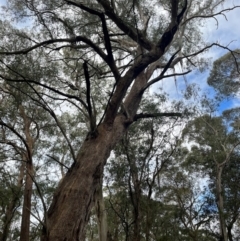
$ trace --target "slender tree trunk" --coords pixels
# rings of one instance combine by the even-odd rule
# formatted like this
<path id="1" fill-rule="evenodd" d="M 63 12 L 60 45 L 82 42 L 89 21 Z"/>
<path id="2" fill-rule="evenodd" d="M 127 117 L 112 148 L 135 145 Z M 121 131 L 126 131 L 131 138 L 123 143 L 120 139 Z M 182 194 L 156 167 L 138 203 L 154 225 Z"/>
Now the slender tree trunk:
<path id="1" fill-rule="evenodd" d="M 230 227 L 227 227 L 228 233 L 228 237 L 229 241 L 233 241 L 232 230 L 232 226 L 228 226 Z"/>
<path id="2" fill-rule="evenodd" d="M 219 213 L 220 231 L 222 235 L 223 241 L 227 241 L 228 240 L 227 235 L 226 225 L 224 215 L 224 211 L 223 196 L 222 192 L 223 192 L 222 188 L 222 184 L 221 179 L 222 181 L 222 176 L 223 166 L 218 164 L 217 165 L 217 173 L 216 188 L 218 201 L 217 201 Z"/>
<path id="3" fill-rule="evenodd" d="M 103 124 L 98 127 L 98 137 L 86 139 L 83 144 L 78 154 L 76 163 L 74 163 L 58 187 L 53 198 L 52 204 L 48 212 L 46 219 L 47 226 L 42 237 L 42 241 L 83 241 L 85 237 L 85 227 L 88 221 L 90 212 L 94 202 L 94 196 L 100 181 L 101 181 L 103 173 L 103 168 L 110 153 L 110 152 L 118 141 L 123 135 L 126 129 L 124 122 L 127 118 L 123 115 L 118 115 L 112 127 Z"/>
<path id="4" fill-rule="evenodd" d="M 32 123 L 32 119 L 26 115 L 25 111 L 24 106 L 20 105 L 19 108 L 20 114 L 23 120 L 24 124 L 24 130 L 26 145 L 26 151 L 23 156 L 23 161 L 24 159 L 26 164 L 25 173 L 25 183 L 23 199 L 22 217 L 21 224 L 20 241 L 29 241 L 30 239 L 30 227 L 31 207 L 31 203 L 33 184 L 34 173 L 32 157 L 33 157 L 34 144 L 37 139 L 32 137 L 30 129 Z"/>
<path id="5" fill-rule="evenodd" d="M 31 208 L 31 202 L 33 183 L 33 177 L 34 173 L 33 172 L 33 167 L 32 163 L 28 162 L 26 164 L 26 176 L 25 181 L 24 196 L 22 212 L 21 230 L 20 235 L 20 241 L 29 241 L 30 239 L 30 226 Z"/>
<path id="6" fill-rule="evenodd" d="M 140 217 L 140 198 L 141 192 L 140 194 L 139 190 L 136 190 L 135 196 L 136 195 L 135 199 L 134 212 L 134 216 L 135 222 L 134 222 L 133 239 L 131 240 L 136 241 L 140 241 L 140 220 L 141 222 Z"/>
<path id="7" fill-rule="evenodd" d="M 130 167 L 131 181 L 132 179 L 134 190 L 132 190 L 131 185 L 131 183 L 129 183 L 130 194 L 131 200 L 133 207 L 134 224 L 133 231 L 133 235 L 132 240 L 135 241 L 139 241 L 140 239 L 140 209 L 141 189 L 141 184 L 138 177 L 138 170 L 135 160 L 136 162 L 135 157 L 131 157 L 128 152 L 128 159 Z"/>
<path id="8" fill-rule="evenodd" d="M 107 241 L 108 239 L 108 231 L 107 218 L 105 206 L 103 195 L 102 185 L 102 181 L 100 184 L 99 182 L 99 186 L 96 191 L 95 198 L 95 206 L 96 214 L 97 218 L 98 228 L 99 241 Z"/>
<path id="9" fill-rule="evenodd" d="M 18 179 L 16 187 L 16 190 L 13 197 L 11 201 L 7 207 L 7 209 L 5 217 L 3 219 L 3 223 L 4 223 L 2 232 L 1 241 L 7 241 L 8 236 L 11 223 L 13 217 L 16 209 L 17 203 L 19 201 L 20 197 L 21 188 L 23 184 L 24 172 L 25 163 L 23 161 L 20 167 Z"/>

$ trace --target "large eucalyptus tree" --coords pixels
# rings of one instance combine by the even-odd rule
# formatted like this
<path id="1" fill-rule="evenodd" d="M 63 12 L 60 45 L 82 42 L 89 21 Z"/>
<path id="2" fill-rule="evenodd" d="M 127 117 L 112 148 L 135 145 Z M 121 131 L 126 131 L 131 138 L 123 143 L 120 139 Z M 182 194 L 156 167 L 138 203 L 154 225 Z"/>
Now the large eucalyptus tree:
<path id="1" fill-rule="evenodd" d="M 0 27 L 1 42 L 0 49 L 0 75 L 1 81 L 15 82 L 26 82 L 39 97 L 30 99 L 42 107 L 44 111 L 48 111 L 58 123 L 56 115 L 50 107 L 47 100 L 51 99 L 58 103 L 64 103 L 71 106 L 71 111 L 81 113 L 86 121 L 88 132 L 85 139 L 77 149 L 72 148 L 69 137 L 62 132 L 69 147 L 72 158 L 72 164 L 65 176 L 60 183 L 53 198 L 52 204 L 47 214 L 41 240 L 84 240 L 85 229 L 92 206 L 96 189 L 102 179 L 103 169 L 111 151 L 123 136 L 131 124 L 141 118 L 180 115 L 180 113 L 138 113 L 142 98 L 144 94 L 152 85 L 169 77 L 185 75 L 202 62 L 198 55 L 218 43 L 203 43 L 199 27 L 202 20 L 214 17 L 238 6 L 227 9 L 221 9 L 222 0 L 208 0 L 204 1 L 192 0 L 155 0 L 150 2 L 146 0 L 85 0 L 81 1 L 69 0 L 46 0 L 42 1 L 14 0 L 8 0 L 6 4 Z M 83 123 L 79 123 L 76 128 L 84 128 Z M 9 22 L 9 16 L 17 22 Z M 28 94 L 26 89 L 21 89 L 22 93 Z M 182 65 L 181 71 L 175 66 Z M 20 20 L 26 21 L 19 24 Z"/>

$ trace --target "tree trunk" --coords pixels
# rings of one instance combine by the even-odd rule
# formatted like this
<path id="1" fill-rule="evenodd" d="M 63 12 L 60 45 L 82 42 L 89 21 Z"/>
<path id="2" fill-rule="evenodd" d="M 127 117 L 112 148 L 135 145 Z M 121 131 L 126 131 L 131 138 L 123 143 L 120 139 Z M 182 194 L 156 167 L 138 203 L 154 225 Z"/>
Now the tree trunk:
<path id="1" fill-rule="evenodd" d="M 132 240 L 135 241 L 140 241 L 141 238 L 140 233 L 140 221 L 141 223 L 140 216 L 140 205 L 139 200 L 140 202 L 140 196 L 141 194 L 138 188 L 138 190 L 135 189 L 136 193 L 134 194 L 135 196 L 134 213 L 133 216 L 134 214 L 134 219 L 135 223 L 134 221 L 133 235 Z"/>
<path id="2" fill-rule="evenodd" d="M 33 167 L 32 163 L 27 162 L 26 165 L 26 175 L 24 192 L 24 196 L 22 212 L 21 230 L 20 235 L 20 241 L 29 241 L 30 235 L 30 226 L 31 208 L 31 199 L 32 195 L 33 177 Z"/>
<path id="3" fill-rule="evenodd" d="M 105 206 L 102 189 L 102 183 L 103 182 L 99 183 L 99 186 L 96 191 L 95 198 L 95 206 L 96 214 L 97 218 L 98 228 L 99 241 L 107 241 L 108 239 L 108 233 L 107 218 Z"/>
<path id="4" fill-rule="evenodd" d="M 23 120 L 24 126 L 23 128 L 25 136 L 26 144 L 26 151 L 23 155 L 23 162 L 24 160 L 26 164 L 25 173 L 25 185 L 23 199 L 22 215 L 21 224 L 20 241 L 29 241 L 30 235 L 30 228 L 31 206 L 31 200 L 32 196 L 33 180 L 34 174 L 32 158 L 33 154 L 34 146 L 34 144 L 37 139 L 32 137 L 30 129 L 32 123 L 32 119 L 28 117 L 28 116 L 25 112 L 24 106 L 20 105 L 19 107 L 19 111 L 21 116 Z"/>
<path id="5" fill-rule="evenodd" d="M 114 146 L 123 135 L 126 129 L 124 122 L 127 118 L 123 115 L 118 115 L 116 118 L 112 127 L 107 125 L 102 124 L 97 128 L 98 133 L 96 137 L 86 139 L 83 144 L 78 154 L 76 163 L 74 163 L 67 173 L 58 187 L 53 198 L 53 200 L 47 215 L 46 220 L 47 227 L 43 232 L 42 241 L 83 241 L 85 237 L 85 227 L 88 221 L 90 212 L 94 202 L 94 197 L 98 186 L 103 174 L 103 168 L 110 153 Z"/>
<path id="6" fill-rule="evenodd" d="M 141 223 L 140 216 L 140 209 L 141 189 L 141 184 L 139 180 L 138 173 L 138 169 L 136 163 L 135 157 L 131 157 L 128 152 L 128 162 L 129 160 L 131 178 L 129 181 L 129 187 L 131 200 L 133 207 L 133 215 L 134 219 L 133 230 L 133 235 L 132 240 L 135 241 L 140 241 L 140 221 Z M 132 180 L 134 190 L 132 190 L 131 184 L 131 179 Z"/>
<path id="7" fill-rule="evenodd" d="M 222 190 L 222 182 L 221 184 L 222 176 L 223 166 L 218 164 L 217 167 L 217 173 L 216 188 L 218 201 L 217 202 L 219 213 L 220 230 L 221 236 L 222 234 L 223 241 L 227 241 L 228 240 L 227 235 L 226 225 L 224 215 L 223 197 Z"/>
<path id="8" fill-rule="evenodd" d="M 229 241 L 233 241 L 232 230 L 232 226 L 228 226 L 230 227 L 227 227 L 228 233 L 228 237 Z"/>

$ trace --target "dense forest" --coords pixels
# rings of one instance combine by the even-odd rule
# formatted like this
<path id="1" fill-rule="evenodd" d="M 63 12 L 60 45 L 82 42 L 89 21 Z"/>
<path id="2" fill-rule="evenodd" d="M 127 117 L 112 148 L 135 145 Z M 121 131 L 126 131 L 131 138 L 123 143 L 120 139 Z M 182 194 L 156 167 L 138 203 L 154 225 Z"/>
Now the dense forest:
<path id="1" fill-rule="evenodd" d="M 218 25 L 218 15 L 225 16 L 240 7 L 236 5 L 224 6 L 230 1 L 218 0 L 128 0 L 39 0 L 1 0 L 2 7 L 0 21 L 0 241 L 178 241 L 240 241 L 240 106 L 222 107 L 223 101 L 240 97 L 240 50 L 216 41 L 210 42 L 206 41 L 202 32 L 211 19 L 215 19 Z M 219 48 L 224 51 L 219 59 L 210 59 L 207 54 L 211 48 Z M 204 78 L 212 92 L 207 92 L 195 81 L 196 75 L 200 81 Z M 172 91 L 178 93 L 175 98 L 164 89 L 164 84 L 174 83 Z"/>

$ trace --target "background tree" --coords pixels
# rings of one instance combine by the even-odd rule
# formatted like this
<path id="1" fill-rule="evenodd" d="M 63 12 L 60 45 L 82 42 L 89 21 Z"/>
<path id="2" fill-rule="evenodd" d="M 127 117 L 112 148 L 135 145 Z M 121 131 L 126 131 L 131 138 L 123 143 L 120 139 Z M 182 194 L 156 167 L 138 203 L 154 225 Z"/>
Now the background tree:
<path id="1" fill-rule="evenodd" d="M 32 205 L 33 185 L 36 180 L 35 170 L 37 167 L 37 157 L 41 149 L 47 147 L 43 140 L 40 142 L 40 134 L 48 127 L 50 119 L 46 112 L 41 112 L 39 108 L 29 102 L 25 95 L 21 91 L 22 87 L 30 94 L 34 95 L 25 83 L 10 84 L 4 81 L 1 85 L 1 107 L 0 111 L 1 115 L 0 121 L 1 131 L 1 147 L 5 152 L 7 149 L 7 154 L 2 161 L 2 169 L 10 174 L 14 164 L 19 173 L 15 184 L 14 193 L 15 193 L 9 200 L 4 220 L 2 240 L 6 240 L 9 233 L 9 229 L 16 210 L 22 201 L 21 220 L 20 240 L 30 240 L 30 217 L 32 213 Z"/>
<path id="2" fill-rule="evenodd" d="M 227 177 L 229 174 L 234 178 L 238 178 L 239 169 L 236 173 L 230 171 L 232 165 L 237 164 L 234 160 L 238 152 L 240 142 L 239 141 L 239 134 L 235 129 L 230 130 L 228 129 L 232 120 L 226 121 L 224 114 L 220 117 L 212 117 L 207 115 L 197 118 L 188 124 L 182 134 L 189 137 L 188 141 L 194 141 L 194 144 L 186 160 L 188 163 L 192 162 L 201 169 L 208 174 L 212 184 L 211 191 L 214 193 L 218 210 L 220 229 L 220 233 L 221 239 L 225 241 L 232 240 L 231 230 L 239 214 L 238 197 L 238 191 L 232 186 Z M 227 201 L 228 199 L 231 203 L 231 192 L 235 193 L 235 203 L 234 207 Z M 229 210 L 233 208 L 234 212 Z"/>
<path id="3" fill-rule="evenodd" d="M 227 97 L 232 96 L 238 95 L 239 93 L 239 84 L 240 72 L 239 68 L 240 60 L 240 50 L 238 49 L 237 49 L 230 53 L 227 53 L 220 58 L 215 61 L 211 70 L 210 76 L 208 78 L 208 84 L 212 86 L 220 94 Z"/>

